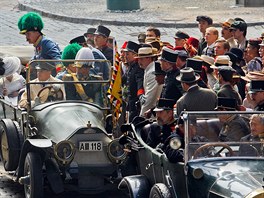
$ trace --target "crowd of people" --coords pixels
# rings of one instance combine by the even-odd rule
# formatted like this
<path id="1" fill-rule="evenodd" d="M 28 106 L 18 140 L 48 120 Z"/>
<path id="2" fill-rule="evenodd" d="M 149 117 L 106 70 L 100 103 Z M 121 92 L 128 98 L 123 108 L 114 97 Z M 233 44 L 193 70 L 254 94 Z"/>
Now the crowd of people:
<path id="1" fill-rule="evenodd" d="M 216 108 L 227 110 L 228 106 L 220 106 L 219 101 L 225 100 L 233 105 L 231 110 L 242 111 L 263 111 L 264 107 L 264 32 L 259 32 L 259 38 L 247 38 L 247 23 L 241 18 L 228 19 L 222 22 L 220 31 L 214 26 L 213 19 L 208 16 L 197 16 L 196 20 L 201 34 L 201 38 L 196 38 L 183 31 L 176 31 L 174 38 L 176 43 L 172 44 L 161 40 L 162 36 L 159 28 L 151 27 L 138 34 L 137 41 L 126 41 L 119 50 L 115 48 L 115 40 L 111 35 L 111 30 L 102 25 L 90 28 L 82 35 L 72 39 L 62 52 L 57 43 L 42 33 L 44 25 L 40 15 L 31 11 L 19 19 L 18 26 L 20 33 L 26 36 L 26 40 L 36 48 L 32 60 L 50 59 L 58 60 L 51 65 L 45 66 L 38 64 L 35 81 L 75 81 L 92 79 L 109 79 L 110 71 L 107 62 L 88 63 L 80 62 L 60 62 L 60 60 L 85 59 L 101 59 L 108 60 L 113 66 L 116 62 L 116 51 L 121 55 L 119 65 L 122 69 L 122 113 L 120 117 L 123 123 L 132 122 L 135 117 L 140 116 L 147 118 L 156 116 L 157 124 L 161 126 L 157 136 L 159 139 L 161 134 L 167 134 L 163 141 L 175 130 L 175 119 L 179 119 L 183 111 L 212 111 Z M 66 99 L 80 99 L 100 103 L 102 88 L 76 84 L 71 87 L 62 87 Z M 2 95 L 16 95 L 21 86 L 13 92 L 4 90 L 11 79 L 19 79 L 18 75 L 12 73 L 13 78 L 7 77 L 1 85 Z M 26 108 L 26 91 L 18 105 Z M 151 144 L 156 145 L 152 135 L 149 140 Z M 157 108 L 160 103 L 164 105 L 161 112 Z M 221 133 L 222 138 L 227 138 L 224 129 Z M 42 88 L 37 86 L 33 89 L 36 93 Z M 175 114 L 171 114 L 172 106 L 176 109 Z M 32 101 L 36 99 L 36 94 L 31 96 Z"/>

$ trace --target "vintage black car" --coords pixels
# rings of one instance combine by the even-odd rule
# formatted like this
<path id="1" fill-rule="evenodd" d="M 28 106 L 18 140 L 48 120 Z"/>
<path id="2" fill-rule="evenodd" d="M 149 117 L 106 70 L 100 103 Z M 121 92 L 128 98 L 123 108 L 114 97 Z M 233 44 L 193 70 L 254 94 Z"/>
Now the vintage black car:
<path id="1" fill-rule="evenodd" d="M 10 103 L 2 98 L 0 100 L 0 138 L 1 150 L 0 148 L 1 159 L 5 170 L 13 174 L 14 180 L 19 182 L 24 185 L 25 195 L 26 198 L 38 198 L 43 197 L 45 187 L 49 186 L 54 193 L 60 193 L 64 191 L 65 183 L 76 191 L 83 193 L 93 194 L 102 192 L 116 187 L 120 180 L 119 165 L 126 156 L 122 147 L 114 137 L 112 132 L 111 117 L 111 107 L 106 92 L 109 86 L 110 80 L 110 74 L 108 79 L 97 78 L 96 80 L 79 81 L 79 85 L 84 84 L 101 86 L 102 93 L 100 104 L 94 101 L 72 100 L 66 100 L 63 91 L 60 86 L 73 85 L 77 82 L 70 81 L 54 82 L 45 82 L 45 86 L 37 94 L 39 100 L 33 105 L 30 100 L 30 93 L 32 90 L 32 86 L 38 84 L 42 86 L 44 82 L 32 82 L 30 71 L 34 71 L 30 67 L 34 62 L 29 65 L 27 77 L 26 91 L 28 95 L 27 108 L 21 108 Z M 46 61 L 42 60 L 42 64 Z"/>
<path id="2" fill-rule="evenodd" d="M 246 133 L 250 133 L 249 120 L 252 115 L 263 115 L 264 112 L 186 112 L 183 114 L 184 126 L 184 147 L 184 161 L 175 163 L 171 163 L 164 152 L 159 148 L 152 148 L 145 143 L 146 139 L 145 128 L 149 123 L 149 121 L 144 121 L 134 124 L 133 122 L 129 125 L 124 127 L 124 136 L 120 138 L 120 143 L 124 144 L 136 156 L 140 170 L 140 174 L 131 176 L 124 177 L 119 185 L 119 189 L 127 192 L 130 197 L 151 197 L 170 198 L 168 197 L 181 198 L 187 197 L 194 198 L 209 198 L 232 197 L 245 197 L 249 198 L 264 197 L 264 168 L 263 145 L 262 138 L 253 142 L 248 140 L 240 141 L 241 137 L 237 135 L 236 140 L 232 140 L 219 141 L 219 137 L 224 134 L 227 120 Z M 181 147 L 179 138 L 175 137 L 169 140 L 171 148 L 178 152 Z M 203 136 L 203 141 L 196 141 L 194 137 Z"/>

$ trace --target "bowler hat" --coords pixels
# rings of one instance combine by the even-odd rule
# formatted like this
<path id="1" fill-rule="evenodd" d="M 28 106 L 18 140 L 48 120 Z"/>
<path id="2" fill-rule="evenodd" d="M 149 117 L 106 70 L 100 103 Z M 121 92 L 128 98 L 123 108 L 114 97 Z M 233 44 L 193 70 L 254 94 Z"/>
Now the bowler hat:
<path id="1" fill-rule="evenodd" d="M 94 34 L 96 30 L 96 28 L 88 28 L 87 32 L 85 33 L 84 34 L 84 35 L 86 38 L 88 34 Z"/>
<path id="2" fill-rule="evenodd" d="M 81 36 L 76 37 L 69 41 L 71 42 L 68 43 L 72 44 L 75 43 L 79 43 L 77 44 L 82 45 L 84 43 L 86 43 L 85 37 L 83 35 Z"/>
<path id="3" fill-rule="evenodd" d="M 202 20 L 206 21 L 209 25 L 212 25 L 213 23 L 213 21 L 211 17 L 207 16 L 198 16 L 196 17 L 196 21 L 198 21 L 198 22 Z"/>
<path id="4" fill-rule="evenodd" d="M 194 72 L 201 73 L 202 71 L 202 69 L 203 61 L 198 59 L 192 58 L 187 58 L 186 67 L 188 67 L 193 68 Z"/>
<path id="5" fill-rule="evenodd" d="M 242 21 L 236 21 L 231 25 L 230 29 L 239 29 L 241 31 L 246 31 L 247 30 L 247 26 L 246 22 Z"/>
<path id="6" fill-rule="evenodd" d="M 244 60 L 243 57 L 243 51 L 241 49 L 237 48 L 231 48 L 229 51 L 234 54 L 236 55 L 239 60 Z"/>
<path id="7" fill-rule="evenodd" d="M 154 57 L 158 55 L 154 54 L 153 53 L 152 47 L 143 47 L 139 48 L 138 52 L 138 56 L 134 58 L 139 58 Z"/>
<path id="8" fill-rule="evenodd" d="M 216 108 L 214 109 L 216 110 L 225 109 L 230 111 L 238 109 L 237 108 L 237 100 L 235 98 L 219 97 L 218 98 L 218 104 Z"/>
<path id="9" fill-rule="evenodd" d="M 109 36 L 111 32 L 111 30 L 104 26 L 100 25 L 99 25 L 96 30 L 94 34 L 97 35 L 101 35 L 105 37 L 109 37 Z"/>
<path id="10" fill-rule="evenodd" d="M 249 93 L 263 92 L 264 90 L 264 80 L 251 80 L 250 85 L 250 89 Z"/>
<path id="11" fill-rule="evenodd" d="M 230 59 L 233 64 L 237 64 L 236 63 L 238 59 L 237 55 L 233 54 L 235 53 L 230 52 L 226 52 L 225 55 L 228 55 Z"/>
<path id="12" fill-rule="evenodd" d="M 236 72 L 236 70 L 235 70 L 230 66 L 220 66 L 216 68 L 221 76 L 225 77 L 226 80 L 230 80 L 234 77 L 233 76 Z"/>
<path id="13" fill-rule="evenodd" d="M 33 68 L 34 68 L 38 70 L 42 70 L 53 71 L 51 70 L 55 69 L 55 65 L 52 64 L 52 63 L 40 61 L 35 61 L 30 64 Z"/>
<path id="14" fill-rule="evenodd" d="M 21 63 L 20 59 L 17 57 L 3 57 L 5 58 L 1 59 L 0 64 L 0 75 L 3 76 L 9 76 L 13 74 L 18 71 L 19 71 Z"/>
<path id="15" fill-rule="evenodd" d="M 156 111 L 171 110 L 172 110 L 175 104 L 175 100 L 172 99 L 160 98 L 157 103 L 156 108 L 153 110 Z"/>
<path id="16" fill-rule="evenodd" d="M 153 73 L 156 75 L 164 75 L 165 77 L 166 73 L 166 72 L 161 69 L 161 66 L 159 62 L 155 62 L 155 71 Z"/>
<path id="17" fill-rule="evenodd" d="M 165 47 L 163 47 L 160 58 L 158 59 L 172 63 L 176 63 L 176 61 L 178 56 L 177 52 L 176 52 L 172 49 Z"/>
<path id="18" fill-rule="evenodd" d="M 180 73 L 177 77 L 176 75 L 176 80 L 180 81 L 181 82 L 188 83 L 192 83 L 197 81 L 200 77 L 200 75 L 194 72 L 193 68 L 187 67 L 184 68 L 180 70 Z"/>
<path id="19" fill-rule="evenodd" d="M 124 51 L 129 51 L 137 54 L 139 49 L 141 46 L 138 44 L 132 41 L 128 41 L 126 48 L 125 47 Z"/>
<path id="20" fill-rule="evenodd" d="M 175 38 L 174 36 L 175 40 L 177 38 L 184 39 L 188 39 L 189 37 L 190 36 L 186 33 L 181 31 L 177 31 L 175 34 Z"/>

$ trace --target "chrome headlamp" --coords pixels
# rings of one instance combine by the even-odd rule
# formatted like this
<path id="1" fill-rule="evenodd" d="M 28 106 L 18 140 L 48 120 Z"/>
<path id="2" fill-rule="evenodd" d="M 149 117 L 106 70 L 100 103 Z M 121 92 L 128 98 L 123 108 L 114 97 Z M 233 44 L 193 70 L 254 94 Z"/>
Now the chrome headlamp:
<path id="1" fill-rule="evenodd" d="M 118 164 L 122 162 L 126 159 L 127 155 L 127 154 L 124 150 L 125 147 L 119 143 L 119 138 L 115 139 L 109 143 L 107 151 L 108 151 L 108 156 L 110 160 L 114 163 L 117 163 Z"/>
<path id="2" fill-rule="evenodd" d="M 181 144 L 181 140 L 177 137 L 173 137 L 172 139 L 171 137 L 169 144 L 172 149 L 176 150 L 180 148 L 182 143 Z"/>
<path id="3" fill-rule="evenodd" d="M 65 140 L 64 140 L 55 145 L 54 150 L 55 155 L 56 159 L 60 161 L 63 165 L 68 164 L 73 160 L 76 150 L 72 142 Z"/>

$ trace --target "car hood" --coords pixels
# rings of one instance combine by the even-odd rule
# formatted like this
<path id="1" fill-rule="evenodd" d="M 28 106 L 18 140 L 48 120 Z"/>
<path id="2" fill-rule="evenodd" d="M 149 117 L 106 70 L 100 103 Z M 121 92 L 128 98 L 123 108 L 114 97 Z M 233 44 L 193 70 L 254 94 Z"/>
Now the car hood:
<path id="1" fill-rule="evenodd" d="M 246 197 L 251 193 L 255 191 L 261 191 L 258 193 L 264 193 L 263 190 L 264 166 L 264 158 L 254 157 L 249 158 L 241 157 L 234 157 L 232 158 L 209 158 L 201 160 L 192 160 L 187 163 L 187 168 L 188 190 L 191 197 L 233 197 Z"/>
<path id="2" fill-rule="evenodd" d="M 91 105 L 83 103 L 75 103 L 66 102 L 64 103 L 46 104 L 37 106 L 31 113 L 34 119 L 37 128 L 40 135 L 51 139 L 55 142 L 58 142 L 62 140 L 68 139 L 81 128 L 86 128 L 89 123 L 92 128 L 97 128 L 101 130 L 99 131 L 105 132 L 105 124 L 103 112 L 98 107 Z"/>

